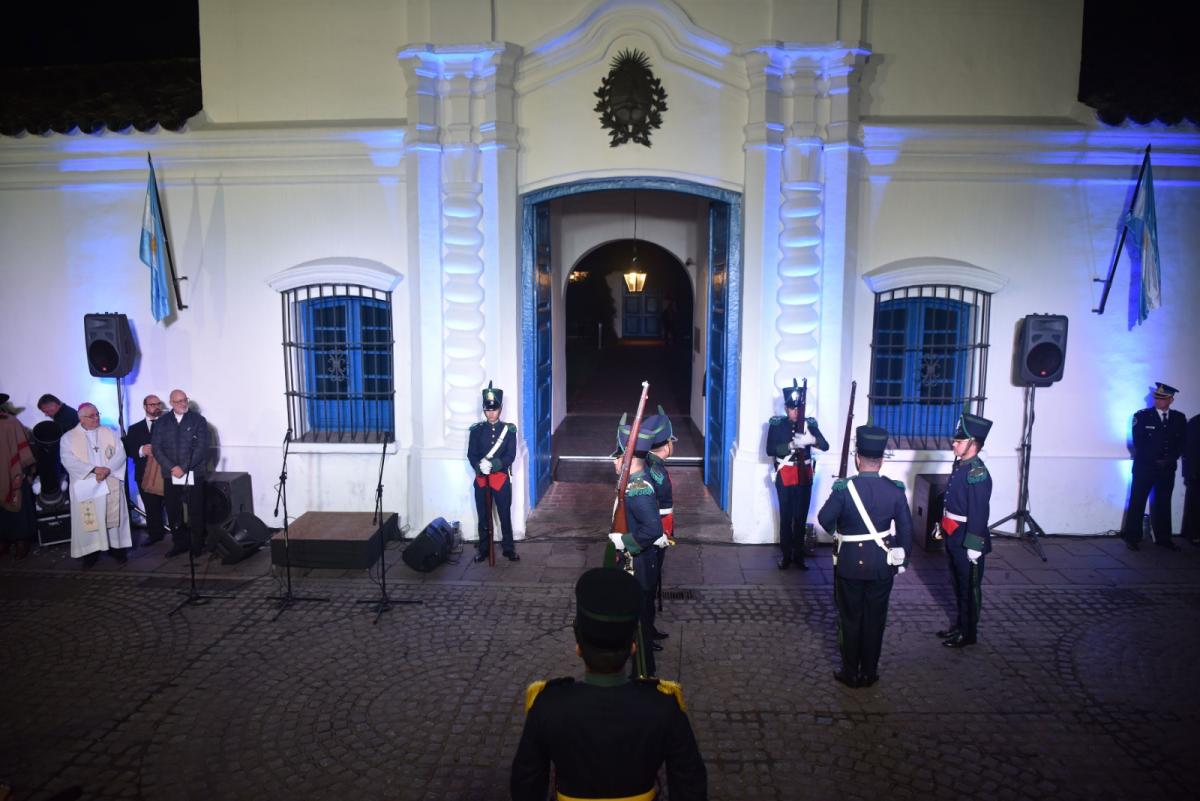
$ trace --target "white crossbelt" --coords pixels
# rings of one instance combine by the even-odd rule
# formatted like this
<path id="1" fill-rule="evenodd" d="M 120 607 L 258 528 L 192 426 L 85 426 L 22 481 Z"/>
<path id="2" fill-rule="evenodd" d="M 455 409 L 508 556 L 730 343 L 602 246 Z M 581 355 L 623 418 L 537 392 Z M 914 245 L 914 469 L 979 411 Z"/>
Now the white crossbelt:
<path id="1" fill-rule="evenodd" d="M 871 519 L 867 513 L 855 486 L 854 482 L 850 479 L 847 483 L 849 493 L 861 518 L 869 531 L 865 534 L 838 536 L 839 542 L 839 551 L 841 542 L 856 542 L 872 540 L 887 554 L 890 550 L 884 539 L 885 535 L 876 530 Z M 889 528 L 888 535 L 893 532 Z"/>
<path id="2" fill-rule="evenodd" d="M 491 459 L 502 444 L 509 430 L 507 425 L 504 425 L 501 433 L 499 437 L 492 447 L 488 452 L 484 458 L 491 460 Z"/>
<path id="3" fill-rule="evenodd" d="M 965 523 L 967 521 L 967 517 L 964 515 L 960 515 L 946 511 L 943 511 L 943 516 L 947 518 L 961 523 Z"/>

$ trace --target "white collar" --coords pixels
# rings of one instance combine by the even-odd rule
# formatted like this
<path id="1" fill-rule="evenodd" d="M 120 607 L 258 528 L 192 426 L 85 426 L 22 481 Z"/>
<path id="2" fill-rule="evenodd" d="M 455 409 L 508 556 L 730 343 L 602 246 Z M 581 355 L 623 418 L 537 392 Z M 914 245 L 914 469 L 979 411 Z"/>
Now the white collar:
<path id="1" fill-rule="evenodd" d="M 177 422 L 181 422 L 182 418 L 184 415 L 174 412 L 172 412 Z"/>

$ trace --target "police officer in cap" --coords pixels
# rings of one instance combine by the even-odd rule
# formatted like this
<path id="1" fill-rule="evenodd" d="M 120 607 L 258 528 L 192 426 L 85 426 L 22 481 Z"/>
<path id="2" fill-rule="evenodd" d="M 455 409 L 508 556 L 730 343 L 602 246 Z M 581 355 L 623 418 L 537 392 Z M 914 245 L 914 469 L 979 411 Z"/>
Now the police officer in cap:
<path id="1" fill-rule="evenodd" d="M 644 637 L 649 642 L 655 629 L 655 596 L 659 575 L 659 554 L 669 546 L 669 540 L 663 532 L 658 503 L 653 487 L 646 475 L 645 459 L 656 434 L 659 423 L 654 416 L 646 418 L 639 430 L 636 443 L 629 444 L 630 426 L 623 415 L 617 429 L 617 447 L 613 454 L 614 467 L 619 475 L 621 468 L 621 457 L 627 447 L 633 448 L 625 494 L 627 533 L 610 533 L 609 537 L 616 549 L 631 556 L 633 574 L 642 590 L 641 626 Z M 646 676 L 657 675 L 653 651 L 662 649 L 656 642 L 642 653 Z"/>
<path id="2" fill-rule="evenodd" d="M 1153 494 L 1151 514 L 1155 545 L 1172 550 L 1180 550 L 1172 541 L 1171 502 L 1178 460 L 1182 455 L 1187 426 L 1186 415 L 1170 409 L 1178 389 L 1159 382 L 1153 392 L 1153 406 L 1140 410 L 1133 416 L 1132 437 L 1134 451 L 1131 489 L 1122 535 L 1129 549 L 1138 551 L 1142 533 L 1142 520 L 1148 498 Z"/>
<path id="3" fill-rule="evenodd" d="M 500 422 L 504 392 L 490 382 L 482 391 L 482 404 L 485 420 L 470 426 L 468 439 L 467 458 L 474 471 L 474 494 L 479 522 L 478 550 L 473 560 L 478 563 L 488 559 L 489 545 L 493 537 L 493 522 L 488 512 L 488 499 L 489 493 L 500 519 L 503 555 L 511 561 L 520 561 L 514 546 L 510 511 L 512 495 L 511 478 L 511 467 L 516 455 L 517 428 L 514 424 Z"/>
<path id="4" fill-rule="evenodd" d="M 861 426 L 856 429 L 855 478 L 836 480 L 829 497 L 817 515 L 823 529 L 835 537 L 835 596 L 839 619 L 842 666 L 834 675 L 836 680 L 851 687 L 868 687 L 878 682 L 878 665 L 894 575 L 905 567 L 912 536 L 912 519 L 903 483 L 879 475 L 889 432 L 877 426 Z"/>
<path id="5" fill-rule="evenodd" d="M 811 449 L 828 450 L 829 446 L 813 417 L 801 418 L 801 409 L 806 403 L 806 387 L 800 387 L 793 378 L 793 386 L 782 390 L 786 415 L 771 417 L 769 424 L 765 449 L 767 456 L 771 457 L 776 472 L 774 480 L 779 503 L 780 523 L 779 536 L 781 556 L 777 563 L 779 569 L 788 569 L 794 562 L 799 570 L 807 570 L 804 558 L 805 535 L 813 481 L 813 473 Z"/>
<path id="6" fill-rule="evenodd" d="M 576 585 L 575 650 L 586 666 L 582 682 L 569 677 L 536 682 L 526 690 L 526 721 L 511 769 L 510 790 L 513 801 L 546 801 L 552 765 L 557 799 L 654 799 L 658 772 L 664 762 L 671 801 L 696 801 L 707 798 L 706 770 L 689 722 L 680 685 L 655 679 L 632 680 L 625 675 L 624 666 L 636 649 L 634 638 L 642 603 L 642 590 L 634 579 L 620 569 L 596 568 L 583 573 Z"/>
<path id="7" fill-rule="evenodd" d="M 647 478 L 654 490 L 659 509 L 659 514 L 663 532 L 671 546 L 675 546 L 674 530 L 673 487 L 666 462 L 673 453 L 674 445 L 678 438 L 674 436 L 670 419 L 660 404 L 657 408 L 657 414 L 643 421 L 642 427 L 648 429 L 650 444 L 645 460 Z M 655 593 L 660 600 L 664 572 L 665 558 L 668 548 L 660 548 L 658 555 L 658 578 Z M 654 640 L 666 639 L 669 635 L 655 628 L 650 634 Z M 662 648 L 656 644 L 656 650 Z"/>
<path id="8" fill-rule="evenodd" d="M 944 539 L 956 601 L 956 619 L 950 627 L 936 633 L 946 647 L 960 648 L 975 644 L 982 596 L 981 588 L 986 556 L 991 550 L 991 537 L 988 525 L 992 479 L 979 454 L 993 422 L 977 415 L 964 413 L 960 417 L 953 439 L 952 448 L 956 458 L 945 493 L 943 514 L 937 535 Z"/>

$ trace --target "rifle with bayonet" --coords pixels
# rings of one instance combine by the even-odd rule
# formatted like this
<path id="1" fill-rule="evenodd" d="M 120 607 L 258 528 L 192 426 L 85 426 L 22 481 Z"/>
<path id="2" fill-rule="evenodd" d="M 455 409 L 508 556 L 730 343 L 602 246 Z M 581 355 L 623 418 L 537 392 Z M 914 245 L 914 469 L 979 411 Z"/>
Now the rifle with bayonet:
<path id="1" fill-rule="evenodd" d="M 836 478 L 841 479 L 847 478 L 851 439 L 853 428 L 853 411 L 856 393 L 856 381 L 852 381 L 851 390 L 845 426 L 842 452 L 839 467 L 839 471 Z"/>

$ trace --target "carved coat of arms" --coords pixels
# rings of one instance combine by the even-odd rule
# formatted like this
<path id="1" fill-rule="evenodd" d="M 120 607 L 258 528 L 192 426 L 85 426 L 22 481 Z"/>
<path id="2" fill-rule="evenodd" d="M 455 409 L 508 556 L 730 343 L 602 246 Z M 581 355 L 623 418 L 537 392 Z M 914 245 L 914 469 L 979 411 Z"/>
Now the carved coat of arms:
<path id="1" fill-rule="evenodd" d="M 594 110 L 599 113 L 602 127 L 609 131 L 611 148 L 631 141 L 650 147 L 650 133 L 661 126 L 663 112 L 667 110 L 667 94 L 651 70 L 651 64 L 646 54 L 638 50 L 622 50 L 612 61 L 608 75 L 604 77 L 595 95 L 599 100 Z"/>

